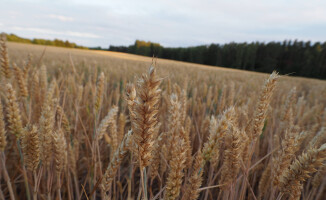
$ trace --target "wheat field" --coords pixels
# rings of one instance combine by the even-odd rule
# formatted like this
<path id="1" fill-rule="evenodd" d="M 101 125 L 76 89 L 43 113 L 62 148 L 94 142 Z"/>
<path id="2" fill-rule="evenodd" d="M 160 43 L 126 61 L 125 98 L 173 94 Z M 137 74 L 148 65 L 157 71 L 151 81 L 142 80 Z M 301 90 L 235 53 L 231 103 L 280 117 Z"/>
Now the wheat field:
<path id="1" fill-rule="evenodd" d="M 228 69 L 104 51 L 83 50 L 12 43 L 7 43 L 3 37 L 1 41 L 0 112 L 0 175 L 0 199 L 56 200 L 60 199 L 128 199 L 200 200 L 217 199 L 324 199 L 326 195 L 326 81 L 285 76 L 277 73 L 267 74 Z"/>

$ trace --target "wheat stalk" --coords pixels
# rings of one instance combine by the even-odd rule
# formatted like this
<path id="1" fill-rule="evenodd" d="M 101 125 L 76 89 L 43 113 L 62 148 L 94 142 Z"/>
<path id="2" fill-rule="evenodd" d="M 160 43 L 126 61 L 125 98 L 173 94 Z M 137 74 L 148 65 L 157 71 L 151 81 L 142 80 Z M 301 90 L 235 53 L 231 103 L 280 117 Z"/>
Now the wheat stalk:
<path id="1" fill-rule="evenodd" d="M 50 163 L 52 157 L 53 141 L 53 137 L 52 137 L 54 129 L 55 117 L 55 113 L 53 109 L 53 105 L 51 104 L 49 105 L 44 105 L 42 111 L 41 116 L 39 120 L 39 132 L 40 142 L 41 156 L 42 164 L 46 166 L 48 166 Z"/>
<path id="2" fill-rule="evenodd" d="M 112 158 L 110 163 L 108 166 L 102 179 L 101 186 L 102 191 L 105 193 L 109 191 L 110 191 L 111 185 L 113 181 L 117 171 L 120 166 L 121 163 L 128 150 L 128 145 L 130 138 L 131 140 L 132 131 L 130 130 L 124 137 L 120 145 L 114 154 L 113 158 Z"/>
<path id="3" fill-rule="evenodd" d="M 27 125 L 24 129 L 21 142 L 22 144 L 22 148 L 24 155 L 24 161 L 27 167 L 30 171 L 35 172 L 38 166 L 40 159 L 40 148 L 39 143 L 38 130 L 36 126 L 34 125 Z"/>
<path id="4" fill-rule="evenodd" d="M 144 74 L 138 81 L 137 94 L 137 98 L 135 101 L 134 109 L 136 120 L 132 121 L 133 133 L 133 138 L 138 147 L 138 153 L 140 160 L 141 171 L 145 167 L 149 165 L 152 157 L 153 142 L 153 137 L 158 134 L 154 131 L 157 131 L 158 119 L 157 120 L 158 106 L 161 91 L 159 87 L 161 80 L 156 77 L 155 67 L 150 67 L 148 74 Z"/>
<path id="5" fill-rule="evenodd" d="M 224 157 L 221 174 L 220 182 L 221 186 L 223 184 L 225 189 L 229 187 L 234 181 L 239 171 L 240 167 L 242 148 L 240 131 L 235 127 L 231 125 L 229 125 L 226 135 L 226 149 L 224 153 Z"/>
<path id="6" fill-rule="evenodd" d="M 11 72 L 9 64 L 8 51 L 7 53 L 6 39 L 4 34 L 2 34 L 1 37 L 0 41 L 1 59 L 0 58 L 1 64 L 1 71 L 5 78 L 10 79 L 11 77 Z"/>
<path id="7" fill-rule="evenodd" d="M 217 151 L 217 149 L 220 143 L 219 143 L 222 138 L 226 132 L 230 123 L 233 123 L 234 117 L 234 108 L 232 107 L 228 109 L 223 113 L 219 122 L 213 117 L 211 118 L 209 131 L 210 133 L 208 141 L 204 144 L 203 152 L 203 156 L 206 161 L 210 160 L 212 155 L 212 152 Z"/>
<path id="8" fill-rule="evenodd" d="M 295 150 L 295 138 L 297 135 L 299 133 L 294 130 L 287 130 L 285 134 L 285 138 L 283 139 L 281 145 L 282 147 L 283 148 L 278 151 L 278 154 L 274 164 L 274 173 L 273 171 L 274 176 L 273 185 L 275 186 L 279 185 L 279 181 L 283 171 L 288 168 L 291 163 L 292 159 L 293 161 Z"/>
<path id="9" fill-rule="evenodd" d="M 293 192 L 297 191 L 301 191 L 302 183 L 304 181 L 308 178 L 309 178 L 311 173 L 315 172 L 318 167 L 322 166 L 323 161 L 326 159 L 326 144 L 324 144 L 318 149 L 313 148 L 309 149 L 306 153 L 302 153 L 291 165 L 290 168 L 284 171 L 280 179 L 280 181 L 279 188 L 281 192 L 290 195 L 291 197 L 295 197 L 294 196 Z"/>
<path id="10" fill-rule="evenodd" d="M 7 111 L 8 127 L 8 132 L 15 135 L 19 138 L 22 132 L 22 124 L 19 106 L 16 98 L 16 94 L 10 83 L 9 82 L 6 86 L 7 103 L 6 107 Z"/>
<path id="11" fill-rule="evenodd" d="M 260 96 L 257 108 L 256 109 L 253 124 L 251 135 L 251 138 L 255 141 L 256 141 L 258 137 L 262 132 L 264 126 L 264 122 L 267 115 L 268 107 L 270 103 L 272 94 L 273 94 L 276 84 L 276 82 L 279 77 L 277 73 L 275 72 L 274 71 L 266 81 Z"/>
<path id="12" fill-rule="evenodd" d="M 103 72 L 102 72 L 99 77 L 98 79 L 98 83 L 97 84 L 95 97 L 94 108 L 95 113 L 98 114 L 99 111 L 101 107 L 103 99 L 104 88 L 105 84 L 105 76 Z"/>
<path id="13" fill-rule="evenodd" d="M 13 64 L 13 68 L 15 76 L 16 79 L 18 84 L 21 97 L 26 98 L 28 96 L 27 83 L 27 79 L 24 78 L 24 75 L 21 69 L 15 64 Z"/>
<path id="14" fill-rule="evenodd" d="M 182 185 L 182 179 L 184 175 L 183 170 L 185 168 L 186 156 L 186 152 L 185 152 L 183 147 L 184 143 L 183 139 L 179 139 L 179 140 L 174 142 L 175 147 L 173 150 L 172 154 L 172 158 L 170 162 L 170 169 L 168 175 L 166 184 L 166 188 L 164 196 L 164 200 L 173 200 L 177 199 L 180 193 L 181 183 Z"/>
<path id="15" fill-rule="evenodd" d="M 3 108 L 1 100 L 0 101 L 0 151 L 2 151 L 3 152 L 7 144 L 6 135 L 5 125 L 4 120 Z"/>
<path id="16" fill-rule="evenodd" d="M 204 168 L 204 159 L 203 159 L 201 151 L 199 150 L 194 160 L 194 164 L 190 178 L 188 179 L 188 183 L 186 184 L 184 194 L 182 198 L 184 200 L 195 200 L 198 198 L 199 194 L 199 189 L 202 183 L 203 179 L 202 174 L 203 176 Z"/>

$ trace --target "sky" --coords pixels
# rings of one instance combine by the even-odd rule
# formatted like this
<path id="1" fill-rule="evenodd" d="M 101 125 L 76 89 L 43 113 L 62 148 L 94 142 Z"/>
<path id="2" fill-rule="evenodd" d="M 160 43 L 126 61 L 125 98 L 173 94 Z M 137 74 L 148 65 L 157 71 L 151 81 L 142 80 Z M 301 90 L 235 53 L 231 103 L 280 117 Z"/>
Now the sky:
<path id="1" fill-rule="evenodd" d="M 155 42 L 167 47 L 186 47 L 213 43 L 246 42 L 258 41 L 262 42 L 292 40 L 326 41 L 326 0 L 219 0 L 88 0 L 0 0 L 0 32 L 13 33 L 26 38 L 60 39 L 74 42 L 80 45 L 91 47 L 99 46 L 106 48 L 110 45 L 132 45 L 136 39 Z"/>

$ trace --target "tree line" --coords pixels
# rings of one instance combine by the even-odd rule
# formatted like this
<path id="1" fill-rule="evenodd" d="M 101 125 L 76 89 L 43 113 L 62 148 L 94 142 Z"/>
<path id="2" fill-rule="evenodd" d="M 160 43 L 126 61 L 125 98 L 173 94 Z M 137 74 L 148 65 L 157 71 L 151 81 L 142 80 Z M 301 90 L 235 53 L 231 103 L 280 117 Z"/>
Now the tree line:
<path id="1" fill-rule="evenodd" d="M 70 42 L 68 40 L 64 41 L 59 39 L 50 40 L 42 39 L 36 39 L 38 38 L 32 39 L 28 39 L 20 37 L 14 34 L 5 34 L 8 42 L 9 41 L 23 43 L 34 44 L 47 45 L 61 47 L 73 48 L 88 49 L 87 47 L 77 45 L 76 43 Z"/>
<path id="2" fill-rule="evenodd" d="M 108 50 L 113 51 L 123 52 L 152 57 L 152 56 L 175 60 L 215 66 L 270 73 L 275 70 L 283 74 L 287 74 L 295 76 L 299 76 L 323 79 L 326 79 L 326 42 L 322 43 L 318 42 L 314 43 L 294 40 L 294 41 L 273 42 L 263 43 L 265 42 L 237 43 L 233 42 L 225 44 L 214 44 L 182 48 L 166 48 L 157 43 L 148 42 L 136 40 L 134 44 L 129 46 L 110 46 Z"/>

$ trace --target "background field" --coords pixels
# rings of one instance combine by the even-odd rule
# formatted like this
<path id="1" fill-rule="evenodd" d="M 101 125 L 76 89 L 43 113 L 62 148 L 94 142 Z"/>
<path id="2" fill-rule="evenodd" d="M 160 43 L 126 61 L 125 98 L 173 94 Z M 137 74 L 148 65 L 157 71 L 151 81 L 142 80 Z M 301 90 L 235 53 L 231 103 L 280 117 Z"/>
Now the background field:
<path id="1" fill-rule="evenodd" d="M 122 71 L 123 75 L 129 80 L 131 78 L 137 73 L 142 72 L 149 67 L 153 60 L 152 58 L 124 53 L 95 50 L 84 50 L 37 45 L 15 43 L 9 42 L 8 47 L 11 59 L 20 64 L 21 64 L 25 61 L 28 54 L 32 54 L 34 58 L 34 62 L 43 63 L 51 67 L 55 66 L 59 63 L 64 66 L 71 66 L 71 59 L 76 67 L 84 66 L 89 67 L 105 67 L 105 70 L 112 71 L 114 74 Z M 218 67 L 182 62 L 157 58 L 156 61 L 158 65 L 158 72 L 162 73 L 163 77 L 168 76 L 172 79 L 176 77 L 181 78 L 192 76 L 196 76 L 200 79 L 201 78 L 207 79 L 209 85 L 212 79 L 215 83 L 223 78 L 226 81 L 244 81 L 249 82 L 253 79 L 261 79 L 266 78 L 266 74 L 262 73 Z M 326 81 L 321 80 L 297 77 L 287 77 L 285 74 L 279 82 L 287 82 L 287 86 L 292 87 L 297 86 L 310 88 L 311 87 L 316 87 L 325 88 L 322 86 L 326 86 Z M 36 60 L 42 57 L 40 61 Z M 42 55 L 44 51 L 44 57 Z"/>
<path id="2" fill-rule="evenodd" d="M 62 48 L 38 45 L 11 43 L 7 42 L 11 74 L 10 78 L 1 77 L 1 98 L 5 115 L 4 120 L 8 143 L 2 156 L 2 161 L 9 174 L 11 184 L 5 176 L 1 186 L 1 197 L 24 199 L 28 196 L 41 199 L 86 199 L 86 195 L 92 199 L 137 199 L 137 196 L 145 196 L 149 199 L 161 198 L 168 199 L 286 199 L 290 197 L 294 199 L 323 199 L 325 195 L 325 169 L 322 165 L 326 158 L 325 134 L 326 118 L 326 81 L 304 78 L 281 76 L 216 67 L 139 56 L 113 52 Z M 137 148 L 147 142 L 153 159 L 143 172 L 148 174 L 144 178 L 138 167 L 140 162 L 134 157 L 143 156 Z M 22 136 L 11 134 L 16 121 L 21 121 L 22 128 L 34 125 L 39 129 L 35 137 L 28 140 L 23 138 L 32 135 L 31 129 L 23 129 Z M 125 141 L 130 137 L 127 133 L 131 128 L 135 132 L 142 126 L 143 141 L 138 143 L 139 139 L 134 135 L 132 145 Z M 300 166 L 298 180 L 290 180 L 291 174 L 296 173 L 293 166 Z M 137 98 L 132 100 L 131 87 L 128 83 L 136 84 Z M 39 150 L 25 147 L 32 141 L 42 146 Z M 18 98 L 9 102 L 13 95 L 7 84 L 11 84 Z M 18 161 L 22 156 L 19 142 L 23 142 L 24 164 Z M 156 67 L 158 79 L 152 77 L 151 64 Z M 34 154 L 30 155 L 28 151 L 39 151 L 39 157 Z M 155 82 L 159 80 L 163 81 L 156 90 Z M 28 161 L 32 161 L 35 170 L 30 169 Z M 17 108 L 11 109 L 12 102 L 17 102 Z M 12 120 L 16 115 L 20 115 L 20 120 Z M 128 146 L 128 153 L 124 153 L 124 145 Z M 145 135 L 149 129 L 153 135 Z M 60 139 L 65 146 L 60 148 Z M 305 176 L 301 174 L 310 174 L 312 178 Z M 46 152 L 47 144 L 51 149 Z M 145 191 L 146 195 L 141 195 L 141 191 Z M 35 187 L 38 180 L 41 184 Z M 60 160 L 61 156 L 67 160 Z M 135 104 L 137 108 L 131 108 Z"/>

